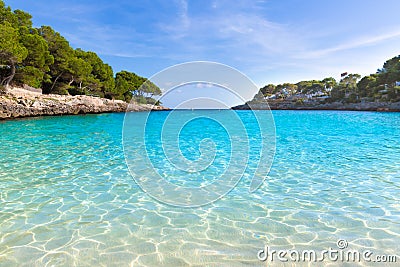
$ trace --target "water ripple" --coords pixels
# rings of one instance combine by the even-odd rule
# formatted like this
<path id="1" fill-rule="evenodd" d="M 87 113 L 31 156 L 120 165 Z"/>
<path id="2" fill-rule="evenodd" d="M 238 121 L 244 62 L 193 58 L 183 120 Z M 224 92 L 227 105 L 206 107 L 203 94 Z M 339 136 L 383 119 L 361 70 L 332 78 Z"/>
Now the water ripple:
<path id="1" fill-rule="evenodd" d="M 248 193 L 249 180 L 245 176 L 236 188 L 221 200 L 206 206 L 194 209 L 173 208 L 156 202 L 139 189 L 130 176 L 124 162 L 121 140 L 123 114 L 112 114 L 40 118 L 0 122 L 0 266 L 162 266 L 264 266 L 257 259 L 257 251 L 267 245 L 277 249 L 305 248 L 322 250 L 334 246 L 338 238 L 349 240 L 351 248 L 372 250 L 377 254 L 396 254 L 400 247 L 400 167 L 399 160 L 400 136 L 400 114 L 357 112 L 306 112 L 278 111 L 274 113 L 277 130 L 277 151 L 275 160 L 266 183 L 252 195 Z"/>

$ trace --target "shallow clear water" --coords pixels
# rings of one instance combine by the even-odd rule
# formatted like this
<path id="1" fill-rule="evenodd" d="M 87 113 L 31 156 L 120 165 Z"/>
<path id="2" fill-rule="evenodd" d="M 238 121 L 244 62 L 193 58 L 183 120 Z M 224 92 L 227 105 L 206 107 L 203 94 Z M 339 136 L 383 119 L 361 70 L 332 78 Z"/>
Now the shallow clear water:
<path id="1" fill-rule="evenodd" d="M 369 249 L 376 254 L 397 254 L 400 247 L 400 113 L 313 111 L 274 111 L 277 137 L 276 153 L 269 177 L 254 194 L 248 191 L 250 181 L 244 177 L 236 188 L 219 201 L 197 208 L 176 208 L 157 202 L 139 188 L 128 172 L 122 149 L 122 127 L 124 114 L 111 114 L 39 118 L 0 122 L 0 266 L 187 266 L 266 266 L 256 258 L 258 250 L 268 246 L 275 249 L 321 249 L 335 248 L 337 239 L 347 239 L 350 248 L 360 250 Z M 204 137 L 205 125 L 201 120 L 182 132 L 183 137 L 198 139 Z M 183 139 L 180 145 L 189 159 L 196 159 L 198 151 L 189 144 L 200 141 Z M 226 133 L 222 132 L 217 149 L 218 153 L 227 153 L 230 144 L 225 143 Z M 216 161 L 217 166 L 224 166 L 224 161 Z M 198 137 L 192 137 L 195 132 L 202 132 Z M 170 175 L 172 171 L 166 168 L 166 173 Z M 215 168 L 216 175 L 221 169 Z"/>

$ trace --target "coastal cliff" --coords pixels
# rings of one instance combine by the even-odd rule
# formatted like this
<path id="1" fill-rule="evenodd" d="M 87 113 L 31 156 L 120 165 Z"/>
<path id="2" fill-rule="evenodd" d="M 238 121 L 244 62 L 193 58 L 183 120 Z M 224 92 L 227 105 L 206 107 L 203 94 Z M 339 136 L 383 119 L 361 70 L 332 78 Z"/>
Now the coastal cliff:
<path id="1" fill-rule="evenodd" d="M 95 113 L 118 112 L 124 112 L 128 109 L 130 111 L 162 110 L 166 108 L 151 105 L 128 103 L 121 100 L 111 100 L 99 97 L 80 95 L 75 96 L 65 95 L 59 95 L 51 94 L 47 95 L 36 92 L 29 91 L 21 88 L 12 88 L 2 95 L 0 95 L 0 119 L 55 115 L 69 115 Z"/>

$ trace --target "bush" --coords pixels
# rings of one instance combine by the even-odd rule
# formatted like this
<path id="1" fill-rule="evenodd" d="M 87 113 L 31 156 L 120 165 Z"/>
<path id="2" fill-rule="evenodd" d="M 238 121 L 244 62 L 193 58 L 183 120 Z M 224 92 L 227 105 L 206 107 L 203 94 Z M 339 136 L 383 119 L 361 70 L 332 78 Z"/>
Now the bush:
<path id="1" fill-rule="evenodd" d="M 69 90 L 68 86 L 62 86 L 64 87 L 59 87 L 54 89 L 51 93 L 54 94 L 65 95 L 69 95 L 68 88 Z"/>
<path id="2" fill-rule="evenodd" d="M 73 87 L 69 87 L 71 88 L 68 88 L 68 92 L 69 94 L 74 96 L 77 95 L 84 95 L 84 92 L 83 92 L 77 88 Z"/>

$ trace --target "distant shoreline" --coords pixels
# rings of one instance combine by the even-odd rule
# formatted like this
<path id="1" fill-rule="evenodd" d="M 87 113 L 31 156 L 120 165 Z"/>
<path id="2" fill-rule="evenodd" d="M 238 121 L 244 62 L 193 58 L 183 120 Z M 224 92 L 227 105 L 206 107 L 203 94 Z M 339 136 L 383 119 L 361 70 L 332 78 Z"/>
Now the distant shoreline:
<path id="1" fill-rule="evenodd" d="M 154 106 L 150 104 L 142 104 L 130 103 L 120 100 L 112 100 L 93 96 L 79 95 L 73 96 L 67 95 L 43 94 L 39 92 L 27 90 L 23 88 L 13 87 L 4 94 L 0 95 L 0 120 L 9 120 L 21 118 L 47 116 L 74 115 L 108 113 L 114 113 L 130 111 L 148 111 L 152 110 L 163 111 L 171 110 L 161 106 Z M 252 102 L 232 107 L 231 110 L 250 110 L 249 103 L 252 110 L 307 110 L 311 111 L 316 110 L 355 111 L 396 112 L 400 112 L 400 102 L 379 102 L 345 103 L 338 102 L 328 103 L 324 103 L 314 102 L 302 103 L 280 100 L 282 101 L 267 101 L 268 105 L 263 102 Z"/>
<path id="2" fill-rule="evenodd" d="M 264 103 L 250 103 L 251 109 L 248 103 L 232 107 L 233 110 L 268 110 L 266 109 L 275 110 L 324 110 L 347 111 L 366 111 L 389 112 L 400 112 L 400 102 L 374 102 L 352 103 L 333 102 L 331 103 L 319 103 L 299 104 L 295 102 L 287 101 L 268 101 L 268 106 Z"/>
<path id="3" fill-rule="evenodd" d="M 30 91 L 22 88 L 15 87 L 7 90 L 5 94 L 0 95 L 0 120 L 12 119 L 29 117 L 48 116 L 73 115 L 84 114 L 92 114 L 118 112 L 135 111 L 164 110 L 168 110 L 161 106 L 154 106 L 150 104 L 142 104 L 130 103 L 120 100 L 112 100 L 98 97 L 82 95 L 71 96 L 69 95 L 42 94 L 39 92 Z"/>

